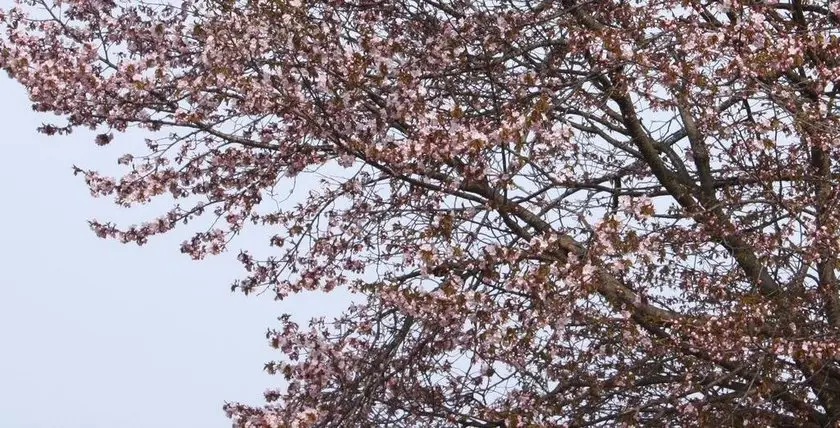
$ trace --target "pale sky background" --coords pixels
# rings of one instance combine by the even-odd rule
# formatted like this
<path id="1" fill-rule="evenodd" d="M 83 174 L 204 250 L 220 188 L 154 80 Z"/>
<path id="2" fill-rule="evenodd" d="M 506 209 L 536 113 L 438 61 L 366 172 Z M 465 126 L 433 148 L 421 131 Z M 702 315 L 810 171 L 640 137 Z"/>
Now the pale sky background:
<path id="1" fill-rule="evenodd" d="M 264 336 L 266 329 L 277 325 L 276 316 L 290 309 L 304 321 L 327 303 L 314 297 L 280 305 L 267 296 L 251 297 L 230 293 L 229 283 L 243 273 L 235 258 L 237 250 L 266 235 L 256 234 L 235 243 L 233 251 L 198 263 L 179 253 L 179 243 L 188 236 L 183 232 L 155 239 L 143 247 L 99 239 L 87 227 L 88 218 L 137 221 L 146 217 L 117 207 L 107 199 L 92 199 L 82 179 L 72 175 L 71 165 L 107 170 L 116 166 L 116 157 L 127 150 L 119 145 L 142 142 L 142 135 L 116 136 L 114 148 L 100 149 L 92 143 L 92 134 L 82 133 L 64 137 L 45 137 L 34 129 L 48 118 L 32 111 L 23 88 L 0 72 L 0 191 L 0 223 L 5 226 L 0 245 L 0 428 L 195 427 L 230 427 L 221 407 L 226 400 L 261 404 L 263 391 L 281 381 L 262 371 L 264 362 L 281 356 L 269 348 Z"/>

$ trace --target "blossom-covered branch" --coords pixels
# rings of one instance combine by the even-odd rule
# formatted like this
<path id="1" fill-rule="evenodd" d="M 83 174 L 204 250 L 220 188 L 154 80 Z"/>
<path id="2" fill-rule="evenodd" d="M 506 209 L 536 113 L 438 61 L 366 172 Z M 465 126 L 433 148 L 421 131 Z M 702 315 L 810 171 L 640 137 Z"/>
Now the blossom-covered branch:
<path id="1" fill-rule="evenodd" d="M 267 405 L 228 404 L 225 408 L 237 426 L 477 426 L 481 427 L 659 425 L 835 426 L 840 420 L 840 289 L 838 282 L 840 153 L 836 98 L 840 92 L 840 5 L 826 1 L 481 1 L 210 0 L 173 3 L 103 0 L 27 0 L 0 14 L 0 65 L 27 90 L 36 111 L 56 113 L 60 122 L 43 125 L 41 132 L 64 135 L 82 127 L 99 130 L 95 145 L 120 145 L 122 131 L 132 128 L 148 131 L 147 150 L 119 157 L 124 173 L 116 178 L 76 167 L 94 194 L 128 207 L 158 199 L 172 201 L 172 208 L 139 227 L 91 221 L 97 235 L 142 244 L 157 234 L 178 232 L 184 222 L 203 222 L 208 228 L 185 239 L 181 250 L 197 260 L 230 249 L 242 229 L 263 227 L 272 250 L 244 249 L 238 253 L 246 274 L 232 286 L 246 293 L 268 290 L 279 300 L 296 293 L 348 290 L 355 298 L 342 315 L 300 326 L 287 313 L 266 337 L 283 355 L 265 369 L 284 378 L 283 388 L 266 392 Z M 296 203 L 273 201 L 278 188 L 293 194 Z"/>

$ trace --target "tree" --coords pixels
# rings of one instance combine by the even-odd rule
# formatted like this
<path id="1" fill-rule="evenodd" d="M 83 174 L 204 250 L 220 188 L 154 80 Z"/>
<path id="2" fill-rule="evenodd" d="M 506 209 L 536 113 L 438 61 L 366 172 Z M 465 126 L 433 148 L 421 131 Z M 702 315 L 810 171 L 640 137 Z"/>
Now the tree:
<path id="1" fill-rule="evenodd" d="M 355 301 L 340 317 L 298 325 L 285 314 L 266 337 L 283 356 L 265 367 L 287 382 L 259 407 L 230 403 L 225 408 L 237 426 L 476 426 L 480 427 L 658 425 L 835 426 L 840 420 L 840 288 L 837 277 L 840 217 L 840 130 L 835 99 L 840 91 L 840 3 L 828 1 L 696 0 L 505 1 L 439 0 L 186 0 L 179 4 L 106 0 L 29 0 L 3 13 L 0 65 L 27 89 L 36 111 L 57 113 L 63 122 L 43 125 L 41 132 L 63 135 L 83 126 L 98 130 L 97 144 L 118 144 L 118 132 L 131 128 L 149 130 L 148 151 L 121 156 L 125 174 L 115 178 L 77 168 L 95 194 L 129 207 L 155 199 L 172 200 L 172 209 L 138 227 L 91 221 L 97 235 L 139 244 L 188 222 L 213 225 L 185 241 L 181 250 L 196 259 L 226 251 L 242 228 L 265 226 L 274 249 L 268 254 L 239 252 L 246 274 L 233 287 L 246 293 L 268 290 L 278 298 L 313 291 L 350 290 Z M 298 189 L 300 204 L 273 204 L 272 189 L 308 175 L 321 181 Z"/>

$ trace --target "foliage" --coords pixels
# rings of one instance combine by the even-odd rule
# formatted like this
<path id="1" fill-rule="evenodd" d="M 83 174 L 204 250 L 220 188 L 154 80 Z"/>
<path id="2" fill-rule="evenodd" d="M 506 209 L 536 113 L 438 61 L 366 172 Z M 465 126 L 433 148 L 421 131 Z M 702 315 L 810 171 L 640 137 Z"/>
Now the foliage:
<path id="1" fill-rule="evenodd" d="M 274 249 L 268 257 L 244 250 L 238 255 L 247 273 L 233 288 L 249 293 L 268 289 L 279 299 L 299 292 L 349 290 L 355 301 L 341 317 L 297 325 L 286 314 L 267 338 L 284 356 L 265 368 L 284 377 L 286 387 L 266 393 L 266 406 L 226 405 L 237 426 L 468 426 L 713 425 L 832 426 L 840 419 L 840 285 L 837 278 L 840 139 L 835 98 L 840 90 L 840 3 L 829 1 L 696 0 L 502 1 L 444 0 L 187 0 L 179 4 L 99 0 L 28 0 L 1 13 L 0 65 L 28 90 L 35 110 L 56 113 L 67 122 L 43 125 L 41 132 L 62 135 L 82 126 L 100 130 L 95 144 L 119 144 L 119 132 L 135 127 L 149 131 L 148 151 L 123 155 L 124 175 L 115 178 L 77 168 L 95 194 L 129 207 L 155 199 L 172 200 L 172 209 L 138 227 L 91 221 L 99 236 L 139 243 L 202 218 L 213 226 L 183 242 L 182 251 L 197 259 L 225 251 L 242 228 L 266 226 Z M 272 204 L 273 192 L 306 177 L 320 179 L 316 185 L 298 186 L 299 204 Z"/>

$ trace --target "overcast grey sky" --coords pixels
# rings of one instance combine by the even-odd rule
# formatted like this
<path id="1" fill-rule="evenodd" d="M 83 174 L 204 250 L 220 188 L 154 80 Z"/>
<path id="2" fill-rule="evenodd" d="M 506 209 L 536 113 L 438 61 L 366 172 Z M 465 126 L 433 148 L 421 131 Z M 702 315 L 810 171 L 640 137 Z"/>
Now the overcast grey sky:
<path id="1" fill-rule="evenodd" d="M 243 272 L 234 258 L 236 251 L 196 263 L 178 252 L 179 243 L 187 236 L 181 233 L 157 239 L 142 247 L 98 239 L 87 227 L 87 218 L 140 220 L 136 211 L 121 210 L 109 201 L 91 198 L 81 178 L 72 176 L 71 164 L 106 170 L 115 165 L 120 144 L 143 141 L 140 136 L 116 136 L 115 147 L 102 150 L 91 143 L 92 134 L 75 134 L 68 137 L 45 137 L 34 130 L 46 117 L 32 112 L 24 90 L 3 73 L 0 77 L 0 142 L 0 188 L 3 192 L 0 215 L 4 228 L 0 248 L 0 428 L 191 427 L 229 427 L 221 408 L 225 400 L 262 403 L 262 392 L 280 381 L 262 372 L 263 363 L 280 355 L 269 350 L 264 337 L 265 328 L 275 325 L 281 307 L 266 297 L 247 297 L 229 292 L 229 283 Z M 323 308 L 316 297 L 295 302 L 295 313 L 303 319 L 311 315 L 311 307 Z M 237 249 L 248 244 L 240 240 Z"/>

